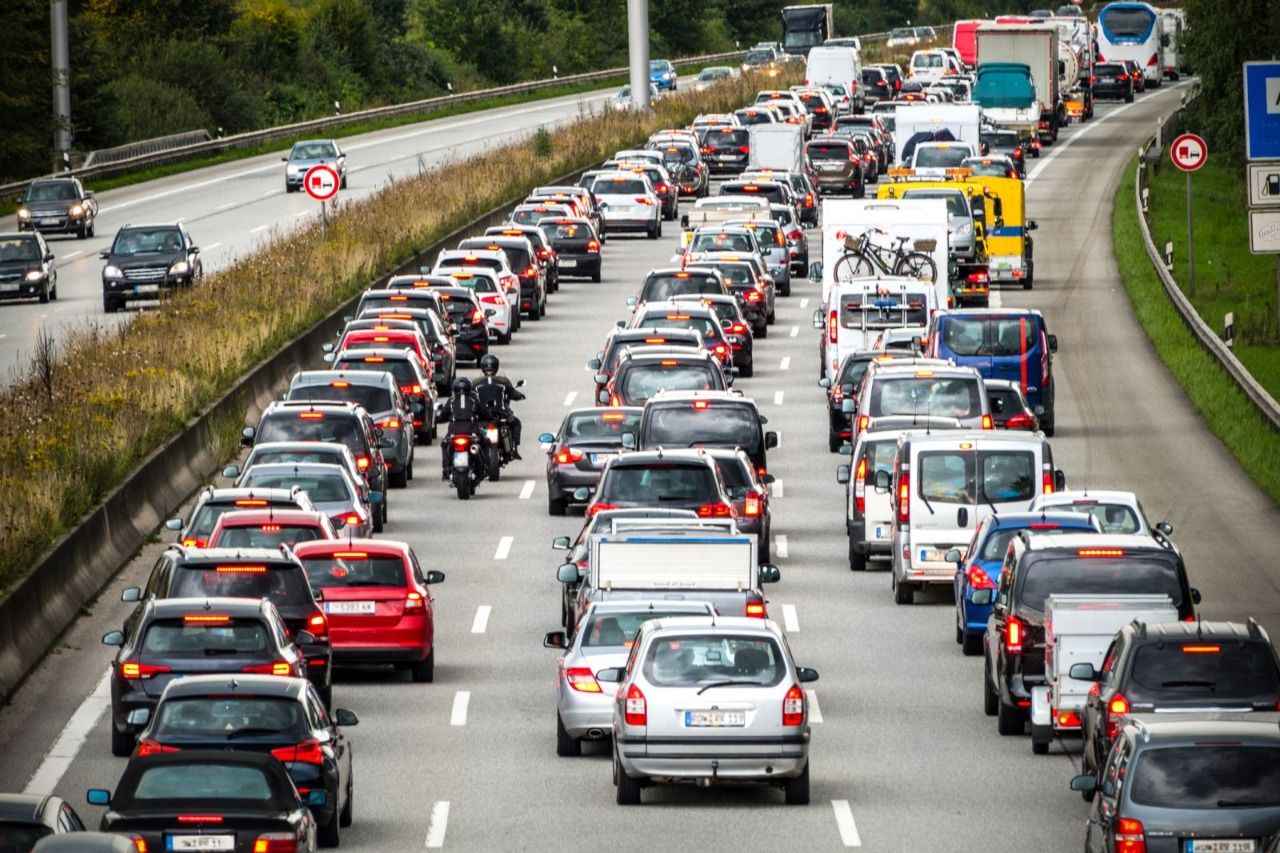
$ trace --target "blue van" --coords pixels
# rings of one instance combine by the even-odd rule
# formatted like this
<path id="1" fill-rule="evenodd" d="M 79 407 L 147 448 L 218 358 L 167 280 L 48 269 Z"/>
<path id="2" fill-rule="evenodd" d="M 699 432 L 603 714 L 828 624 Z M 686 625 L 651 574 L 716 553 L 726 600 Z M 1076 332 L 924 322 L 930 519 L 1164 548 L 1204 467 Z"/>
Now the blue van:
<path id="1" fill-rule="evenodd" d="M 938 312 L 933 318 L 928 337 L 928 357 L 953 360 L 957 365 L 975 367 L 985 379 L 999 379 L 1017 382 L 1048 436 L 1055 435 L 1054 388 L 1052 381 L 1052 354 L 1057 351 L 1057 337 L 1048 333 L 1041 311 L 1028 309 L 994 309 L 982 308 Z"/>

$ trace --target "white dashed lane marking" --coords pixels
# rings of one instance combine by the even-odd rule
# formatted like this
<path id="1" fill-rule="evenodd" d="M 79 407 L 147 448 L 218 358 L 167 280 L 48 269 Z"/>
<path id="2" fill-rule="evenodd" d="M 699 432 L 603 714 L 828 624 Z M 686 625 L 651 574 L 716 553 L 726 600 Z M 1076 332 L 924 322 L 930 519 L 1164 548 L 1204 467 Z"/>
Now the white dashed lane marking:
<path id="1" fill-rule="evenodd" d="M 450 721 L 450 725 L 456 727 L 466 726 L 467 717 L 470 695 L 470 691 L 460 690 L 455 693 L 455 695 L 452 706 Z"/>
<path id="2" fill-rule="evenodd" d="M 842 843 L 846 847 L 861 847 L 861 840 L 855 824 L 851 808 L 848 800 L 832 800 L 832 805 Z"/>
<path id="3" fill-rule="evenodd" d="M 477 607 L 471 630 L 472 634 L 481 634 L 485 633 L 487 627 L 487 623 L 492 610 L 491 605 L 481 605 Z"/>
<path id="4" fill-rule="evenodd" d="M 535 480 L 526 480 L 523 485 L 519 497 L 520 500 L 528 500 L 532 495 L 536 486 Z"/>
<path id="5" fill-rule="evenodd" d="M 788 548 L 789 544 L 787 535 L 783 534 L 774 537 L 774 551 L 779 558 L 784 558 L 788 557 Z"/>
<path id="6" fill-rule="evenodd" d="M 432 805 L 425 845 L 427 849 L 437 849 L 443 847 L 445 839 L 450 808 L 450 801 L 437 801 Z"/>
<path id="7" fill-rule="evenodd" d="M 794 633 L 800 631 L 795 604 L 783 604 L 782 606 L 784 625 L 787 632 Z"/>

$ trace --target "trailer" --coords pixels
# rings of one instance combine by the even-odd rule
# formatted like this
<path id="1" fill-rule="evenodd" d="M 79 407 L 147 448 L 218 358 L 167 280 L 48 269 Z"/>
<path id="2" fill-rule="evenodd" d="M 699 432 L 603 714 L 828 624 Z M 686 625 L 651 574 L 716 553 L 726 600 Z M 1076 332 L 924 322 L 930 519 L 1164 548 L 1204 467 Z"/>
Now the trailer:
<path id="1" fill-rule="evenodd" d="M 1071 678 L 1070 672 L 1073 665 L 1088 664 L 1095 670 L 1102 668 L 1106 652 L 1120 628 L 1134 621 L 1152 624 L 1177 622 L 1179 617 L 1171 599 L 1165 595 L 1050 595 L 1045 605 L 1045 658 L 1044 685 L 1032 687 L 1031 738 L 1033 754 L 1046 754 L 1053 737 L 1077 737 L 1082 734 L 1083 712 L 1089 692 L 1096 682 Z"/>
<path id="2" fill-rule="evenodd" d="M 789 124 L 776 123 L 754 125 L 749 128 L 749 152 L 748 169 L 782 171 L 799 173 L 804 171 L 804 132 L 801 126 Z"/>

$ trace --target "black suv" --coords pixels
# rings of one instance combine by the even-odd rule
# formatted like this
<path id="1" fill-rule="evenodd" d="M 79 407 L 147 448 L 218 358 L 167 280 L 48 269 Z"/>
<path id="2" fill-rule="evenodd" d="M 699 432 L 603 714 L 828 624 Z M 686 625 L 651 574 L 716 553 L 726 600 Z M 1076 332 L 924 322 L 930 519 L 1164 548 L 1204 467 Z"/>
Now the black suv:
<path id="1" fill-rule="evenodd" d="M 1000 735 L 1022 735 L 1031 703 L 1031 688 L 1045 684 L 1045 606 L 1051 594 L 1168 595 L 1182 619 L 1194 619 L 1200 593 L 1189 586 L 1182 558 L 1174 548 L 1145 536 L 1101 534 L 1041 536 L 1023 530 L 1011 540 L 1002 567 L 996 599 L 984 638 L 984 713 L 996 717 Z"/>
<path id="2" fill-rule="evenodd" d="M 104 312 L 112 313 L 125 307 L 129 301 L 154 301 L 180 287 L 189 287 L 202 277 L 203 271 L 198 248 L 182 223 L 153 225 L 126 225 L 118 231 L 110 248 L 101 252 L 99 257 L 107 262 L 102 271 L 103 302 Z"/>
<path id="3" fill-rule="evenodd" d="M 649 398 L 643 410 L 636 438 L 637 449 L 672 448 L 739 448 L 745 452 L 762 478 L 767 472 L 767 450 L 777 447 L 777 432 L 763 430 L 768 418 L 760 413 L 754 400 L 728 391 L 662 391 Z"/>
<path id="4" fill-rule="evenodd" d="M 1073 666 L 1072 677 L 1085 676 L 1096 683 L 1086 702 L 1083 718 L 1083 771 L 1096 773 L 1103 765 L 1118 731 L 1130 714 L 1201 711 L 1273 711 L 1280 707 L 1280 661 L 1266 634 L 1252 618 L 1245 624 L 1218 622 L 1157 624 L 1151 625 L 1136 622 L 1123 628 L 1105 653 L 1100 672 L 1087 663 Z"/>
<path id="5" fill-rule="evenodd" d="M 54 255 L 41 234 L 37 232 L 30 234 L 0 234 L 0 299 L 38 298 L 41 303 L 46 303 L 51 299 L 57 299 L 57 274 Z"/>

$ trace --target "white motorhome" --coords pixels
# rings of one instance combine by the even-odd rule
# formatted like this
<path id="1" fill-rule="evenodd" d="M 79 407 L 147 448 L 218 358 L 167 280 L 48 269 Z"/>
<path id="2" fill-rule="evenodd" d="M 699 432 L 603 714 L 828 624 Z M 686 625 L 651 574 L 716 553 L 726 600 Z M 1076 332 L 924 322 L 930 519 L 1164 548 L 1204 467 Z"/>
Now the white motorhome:
<path id="1" fill-rule="evenodd" d="M 982 109 L 976 104 L 953 104 L 918 103 L 896 106 L 894 127 L 895 159 L 901 164 L 907 164 L 916 145 L 923 141 L 943 141 L 932 138 L 938 135 L 951 135 L 953 141 L 966 143 L 975 151 L 979 150 Z"/>
<path id="2" fill-rule="evenodd" d="M 749 128 L 749 151 L 748 170 L 771 170 L 791 172 L 802 172 L 804 163 L 803 157 L 804 135 L 802 127 L 793 124 L 780 123 L 754 125 Z"/>
<path id="3" fill-rule="evenodd" d="M 812 48 L 809 52 L 806 68 L 805 85 L 812 86 L 821 86 L 825 84 L 836 84 L 842 86 L 849 95 L 851 112 L 861 113 L 863 109 L 863 93 L 861 88 L 862 66 L 859 51 L 852 46 L 823 45 Z"/>
<path id="4" fill-rule="evenodd" d="M 1161 36 L 1160 62 L 1163 75 L 1166 79 L 1178 80 L 1185 64 L 1182 44 L 1185 27 L 1185 11 L 1178 9 L 1161 9 L 1159 12 Z"/>

